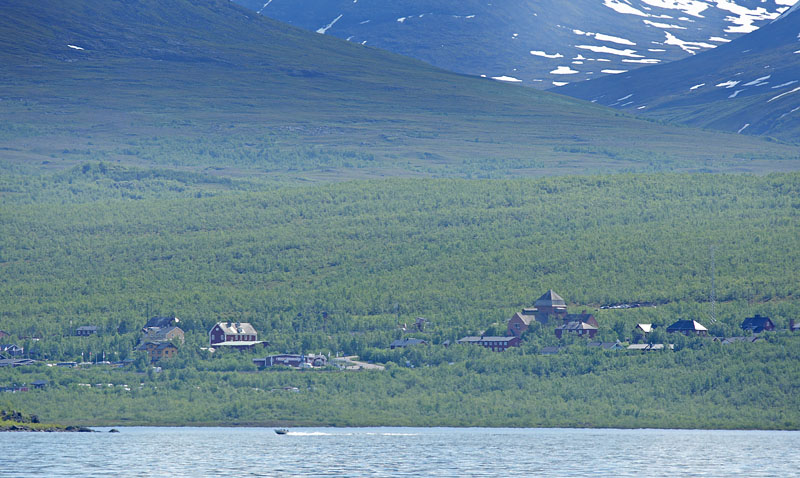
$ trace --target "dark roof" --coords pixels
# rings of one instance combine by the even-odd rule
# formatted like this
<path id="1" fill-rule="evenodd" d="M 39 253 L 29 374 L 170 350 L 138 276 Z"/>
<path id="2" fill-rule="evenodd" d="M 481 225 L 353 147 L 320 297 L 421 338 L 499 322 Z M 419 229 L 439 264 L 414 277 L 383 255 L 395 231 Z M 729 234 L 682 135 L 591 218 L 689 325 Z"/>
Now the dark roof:
<path id="1" fill-rule="evenodd" d="M 416 345 L 426 344 L 426 340 L 415 338 L 406 338 L 402 339 L 398 339 L 394 341 L 390 344 L 390 347 L 404 347 Z"/>
<path id="2" fill-rule="evenodd" d="M 145 325 L 144 328 L 151 327 L 166 327 L 178 323 L 179 319 L 176 317 L 151 317 Z"/>
<path id="3" fill-rule="evenodd" d="M 686 319 L 688 320 L 680 320 L 674 323 L 666 329 L 668 332 L 675 331 L 707 331 L 708 329 L 700 324 L 696 321 Z"/>
<path id="4" fill-rule="evenodd" d="M 49 382 L 46 380 L 37 380 L 33 382 L 32 381 L 32 385 L 47 385 Z"/>
<path id="5" fill-rule="evenodd" d="M 11 366 L 13 367 L 25 365 L 31 365 L 35 363 L 35 361 L 31 359 L 4 359 L 0 358 L 0 367 Z"/>
<path id="6" fill-rule="evenodd" d="M 745 319 L 741 325 L 741 329 L 762 329 L 762 330 L 768 326 L 774 327 L 774 325 L 770 318 L 761 316 L 757 314 L 753 317 L 750 317 Z"/>
<path id="7" fill-rule="evenodd" d="M 510 320 L 512 320 L 516 318 L 523 322 L 526 325 L 530 325 L 531 322 L 535 322 L 536 318 L 532 315 L 528 315 L 518 312 L 514 314 Z"/>
<path id="8" fill-rule="evenodd" d="M 546 347 L 542 347 L 540 350 L 540 354 L 544 355 L 555 354 L 561 351 L 563 347 L 552 346 L 548 346 Z"/>
<path id="9" fill-rule="evenodd" d="M 598 328 L 591 324 L 585 322 L 579 321 L 570 321 L 559 327 L 557 329 L 566 330 L 598 330 Z"/>
<path id="10" fill-rule="evenodd" d="M 725 338 L 721 339 L 720 343 L 724 345 L 731 344 L 737 342 L 747 342 L 754 343 L 761 339 L 757 336 L 749 336 L 747 337 L 733 337 Z"/>
<path id="11" fill-rule="evenodd" d="M 566 306 L 565 300 L 561 297 L 551 289 L 536 300 L 534 305 L 537 307 L 542 306 Z"/>
<path id="12" fill-rule="evenodd" d="M 617 342 L 591 342 L 587 345 L 590 347 L 599 347 L 608 350 L 619 348 L 624 348 L 618 340 Z"/>
<path id="13" fill-rule="evenodd" d="M 518 340 L 518 338 L 514 336 L 468 336 L 458 340 L 458 343 L 475 343 L 488 341 L 499 342 L 509 342 L 513 340 Z"/>

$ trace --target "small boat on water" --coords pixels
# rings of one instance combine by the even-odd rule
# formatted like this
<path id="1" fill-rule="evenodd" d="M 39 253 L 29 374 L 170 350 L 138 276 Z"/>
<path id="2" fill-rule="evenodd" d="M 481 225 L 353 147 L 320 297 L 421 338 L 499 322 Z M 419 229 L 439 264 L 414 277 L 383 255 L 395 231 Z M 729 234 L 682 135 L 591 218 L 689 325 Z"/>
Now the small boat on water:
<path id="1" fill-rule="evenodd" d="M 281 435 L 283 435 L 288 434 L 289 430 L 286 428 L 280 428 L 274 430 L 276 434 Z"/>

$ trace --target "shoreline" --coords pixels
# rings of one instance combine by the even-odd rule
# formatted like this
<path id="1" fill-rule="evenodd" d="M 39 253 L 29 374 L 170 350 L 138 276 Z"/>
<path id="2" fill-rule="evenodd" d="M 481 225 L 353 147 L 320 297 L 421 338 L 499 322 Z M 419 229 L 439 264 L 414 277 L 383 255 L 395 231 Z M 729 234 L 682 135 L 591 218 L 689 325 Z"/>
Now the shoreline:
<path id="1" fill-rule="evenodd" d="M 325 424 L 274 422 L 242 422 L 236 423 L 214 422 L 202 422 L 200 423 L 138 423 L 132 424 L 112 423 L 71 425 L 71 428 L 82 428 L 91 431 L 96 428 L 107 428 L 111 429 L 124 428 L 261 428 L 265 429 L 284 428 L 366 429 L 373 428 L 398 428 L 407 429 L 411 428 L 426 429 L 474 429 L 497 430 L 537 429 L 546 430 L 624 430 L 697 431 L 727 431 L 750 432 L 800 432 L 800 428 L 720 428 L 668 427 L 646 426 L 636 427 L 590 426 L 586 425 L 578 426 L 481 426 L 455 425 L 394 425 L 388 424 L 374 425 L 337 425 Z"/>

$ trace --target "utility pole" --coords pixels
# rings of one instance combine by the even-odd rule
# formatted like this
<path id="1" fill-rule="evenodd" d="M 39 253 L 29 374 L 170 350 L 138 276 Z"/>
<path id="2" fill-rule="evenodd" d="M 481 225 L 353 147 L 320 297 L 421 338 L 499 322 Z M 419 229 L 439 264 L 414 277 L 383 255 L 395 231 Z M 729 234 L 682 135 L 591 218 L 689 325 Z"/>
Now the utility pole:
<path id="1" fill-rule="evenodd" d="M 711 290 L 710 294 L 711 308 L 711 322 L 714 323 L 716 322 L 716 302 L 715 279 L 715 246 L 711 244 L 710 248 L 711 262 Z"/>

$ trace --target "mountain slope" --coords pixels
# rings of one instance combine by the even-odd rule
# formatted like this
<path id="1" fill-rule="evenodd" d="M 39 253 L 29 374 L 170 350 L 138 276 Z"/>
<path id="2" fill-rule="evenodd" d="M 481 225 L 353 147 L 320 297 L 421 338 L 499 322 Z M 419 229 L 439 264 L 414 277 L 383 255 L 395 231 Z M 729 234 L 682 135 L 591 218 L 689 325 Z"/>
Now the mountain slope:
<path id="1" fill-rule="evenodd" d="M 307 179 L 399 175 L 509 176 L 602 171 L 661 170 L 771 170 L 797 167 L 795 151 L 782 145 L 643 122 L 602 107 L 531 89 L 449 73 L 412 59 L 304 31 L 267 19 L 224 0 L 61 1 L 45 0 L 32 3 L 20 0 L 8 4 L 0 21 L 0 83 L 3 93 L 0 115 L 0 165 L 16 164 L 63 168 L 88 160 L 117 161 L 142 167 L 163 166 L 202 169 L 224 174 L 285 175 Z"/>
<path id="2" fill-rule="evenodd" d="M 774 19 L 797 0 L 574 0 L 567 2 L 556 0 L 512 2 L 489 2 L 474 0 L 438 0 L 434 2 L 415 0 L 384 1 L 362 0 L 233 0 L 262 14 L 306 29 L 381 48 L 420 59 L 451 71 L 521 81 L 525 85 L 543 88 L 631 70 L 650 64 L 673 61 L 725 43 Z"/>
<path id="3" fill-rule="evenodd" d="M 598 103 L 663 119 L 678 121 L 697 126 L 751 134 L 768 134 L 788 140 L 796 140 L 800 135 L 800 34 L 800 9 L 795 8 L 757 31 L 740 38 L 727 45 L 678 62 L 643 69 L 613 78 L 604 78 L 560 88 L 559 92 Z"/>

